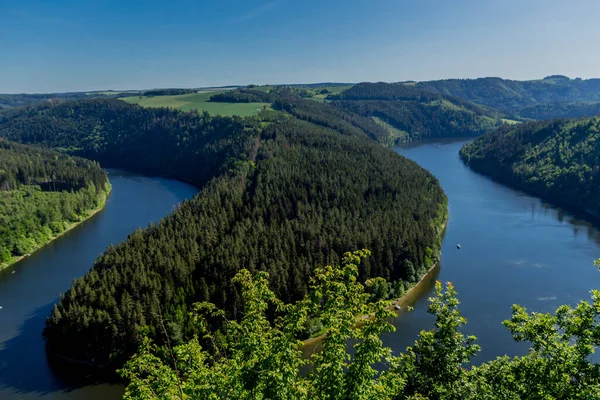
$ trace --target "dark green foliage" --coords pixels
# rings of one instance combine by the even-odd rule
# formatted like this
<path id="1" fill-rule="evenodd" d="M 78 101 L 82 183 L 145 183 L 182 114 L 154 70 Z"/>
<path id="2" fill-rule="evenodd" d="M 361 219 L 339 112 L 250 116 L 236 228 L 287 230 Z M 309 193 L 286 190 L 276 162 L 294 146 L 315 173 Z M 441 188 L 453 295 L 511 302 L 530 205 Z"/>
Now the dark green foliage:
<path id="1" fill-rule="evenodd" d="M 282 86 L 278 87 L 275 87 L 268 91 L 253 88 L 233 90 L 213 95 L 210 99 L 211 102 L 244 103 L 261 102 L 273 103 L 279 99 L 283 99 L 308 97 L 309 93 L 305 89 Z"/>
<path id="2" fill-rule="evenodd" d="M 17 258 L 35 250 L 62 232 L 72 224 L 83 219 L 92 211 L 103 205 L 109 189 L 107 176 L 96 162 L 69 156 L 52 151 L 14 143 L 0 139 L 0 268 Z"/>
<path id="3" fill-rule="evenodd" d="M 397 133 L 393 136 L 394 132 L 388 132 L 388 136 L 392 142 L 414 139 L 477 136 L 494 127 L 499 126 L 501 122 L 495 112 L 483 108 L 459 99 L 447 97 L 410 86 L 399 84 L 377 83 L 361 83 L 337 95 L 328 97 L 334 101 L 333 105 L 352 114 L 356 114 L 369 118 L 376 118 L 405 135 L 401 136 Z"/>
<path id="4" fill-rule="evenodd" d="M 76 281 L 49 317 L 45 334 L 50 348 L 69 357 L 91 360 L 102 366 L 121 365 L 136 349 L 144 332 L 163 345 L 166 334 L 174 344 L 190 338 L 195 332 L 188 315 L 190 303 L 207 299 L 225 308 L 234 318 L 242 307 L 240 293 L 229 282 L 240 268 L 269 271 L 273 289 L 285 302 L 302 298 L 313 266 L 337 262 L 348 249 L 367 247 L 374 253 L 361 270 L 361 280 L 379 276 L 394 281 L 410 279 L 404 265 L 415 265 L 410 277 L 414 281 L 436 261 L 440 247 L 440 229 L 446 217 L 446 199 L 436 179 L 414 163 L 365 138 L 358 127 L 343 133 L 283 114 L 245 119 L 213 117 L 164 109 L 145 109 L 116 101 L 81 101 L 53 107 L 39 107 L 11 113 L 0 120 L 0 133 L 26 142 L 39 142 L 49 146 L 67 148 L 107 164 L 166 174 L 203 186 L 201 193 L 155 226 L 133 233 L 125 243 L 108 249 L 85 277 Z M 295 97 L 306 120 L 320 121 L 321 116 L 310 117 L 311 108 Z M 325 105 L 327 111 L 346 113 Z M 399 291 L 394 287 L 387 295 Z"/>
<path id="5" fill-rule="evenodd" d="M 365 136 L 380 143 L 386 143 L 389 133 L 383 128 L 372 120 L 331 105 L 314 101 L 295 98 L 276 100 L 273 106 L 275 109 L 285 111 L 293 115 L 299 119 L 311 122 L 318 125 L 336 130 L 347 135 Z"/>
<path id="6" fill-rule="evenodd" d="M 62 93 L 60 94 L 0 94 L 0 111 L 4 108 L 9 108 L 32 105 L 47 102 L 69 99 L 74 99 L 86 97 L 85 93 Z"/>
<path id="7" fill-rule="evenodd" d="M 107 182 L 106 174 L 97 163 L 78 157 L 72 157 L 53 151 L 37 147 L 23 145 L 0 138 L 0 190 L 14 190 L 23 185 L 40 185 L 45 191 L 76 190 L 91 184 L 95 186 L 98 190 L 102 190 Z"/>
<path id="8" fill-rule="evenodd" d="M 213 102 L 241 103 L 264 102 L 273 102 L 276 97 L 268 92 L 252 89 L 241 89 L 239 90 L 234 90 L 221 93 L 211 96 L 210 101 Z"/>
<path id="9" fill-rule="evenodd" d="M 563 103 L 557 102 L 552 103 L 543 103 L 525 107 L 518 111 L 519 117 L 538 120 L 557 118 L 577 118 L 585 116 L 592 116 L 600 114 L 600 102 Z"/>
<path id="10" fill-rule="evenodd" d="M 0 136 L 24 143 L 36 143 L 45 146 L 65 150 L 75 154 L 96 160 L 106 166 L 133 169 L 147 174 L 168 175 L 200 186 L 220 172 L 230 167 L 226 160 L 248 150 L 249 138 L 256 134 L 251 126 L 240 118 L 225 118 L 161 108 L 143 108 L 117 100 L 106 100 L 83 100 L 55 105 L 47 105 L 8 111 L 0 115 Z"/>
<path id="11" fill-rule="evenodd" d="M 522 81 L 515 81 L 492 77 L 475 79 L 452 79 L 417 83 L 417 87 L 424 90 L 434 91 L 444 95 L 449 95 L 461 98 L 472 102 L 504 111 L 518 114 L 521 109 L 525 107 L 542 103 L 569 102 L 600 102 L 600 79 L 569 79 L 563 76 L 551 76 L 542 80 Z M 557 118 L 561 114 L 551 116 Z"/>
<path id="12" fill-rule="evenodd" d="M 194 89 L 192 89 L 191 89 L 169 88 L 171 89 L 157 89 L 146 91 L 145 91 L 140 95 L 145 96 L 161 96 L 170 95 L 168 96 L 181 95 L 195 93 L 198 91 Z"/>
<path id="13" fill-rule="evenodd" d="M 577 120 L 558 120 L 529 123 L 503 127 L 486 135 L 461 148 L 461 158 L 475 170 L 489 175 L 498 179 L 537 193 L 551 200 L 576 206 L 593 214 L 600 215 L 600 117 Z"/>

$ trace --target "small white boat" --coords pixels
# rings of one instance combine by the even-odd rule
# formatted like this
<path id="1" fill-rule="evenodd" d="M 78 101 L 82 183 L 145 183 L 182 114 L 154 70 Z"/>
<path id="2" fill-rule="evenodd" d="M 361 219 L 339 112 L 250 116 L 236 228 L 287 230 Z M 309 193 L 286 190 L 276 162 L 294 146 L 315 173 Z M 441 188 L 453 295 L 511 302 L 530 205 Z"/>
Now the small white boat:
<path id="1" fill-rule="evenodd" d="M 457 244 L 457 249 L 461 249 L 461 245 L 459 244 Z"/>
<path id="2" fill-rule="evenodd" d="M 394 303 L 394 308 L 397 310 L 401 310 L 401 307 L 399 305 L 395 304 Z"/>
<path id="3" fill-rule="evenodd" d="M 0 306 L 0 310 L 4 307 Z"/>

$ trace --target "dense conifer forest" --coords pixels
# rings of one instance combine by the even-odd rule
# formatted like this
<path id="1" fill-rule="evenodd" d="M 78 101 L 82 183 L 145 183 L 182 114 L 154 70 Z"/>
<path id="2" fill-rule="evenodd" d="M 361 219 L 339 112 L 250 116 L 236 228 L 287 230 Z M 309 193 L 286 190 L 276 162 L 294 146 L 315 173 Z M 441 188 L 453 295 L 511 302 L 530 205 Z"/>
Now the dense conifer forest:
<path id="1" fill-rule="evenodd" d="M 309 118 L 309 108 L 297 112 L 273 111 L 249 118 L 226 118 L 162 109 L 146 109 L 114 100 L 85 100 L 12 111 L 0 116 L 0 135 L 26 143 L 36 143 L 92 158 L 107 166 L 125 167 L 149 173 L 162 173 L 201 186 L 201 194 L 183 204 L 168 217 L 150 228 L 132 233 L 126 242 L 106 250 L 86 276 L 74 282 L 48 319 L 45 335 L 50 349 L 67 356 L 105 366 L 120 366 L 136 349 L 145 333 L 162 345 L 183 343 L 197 333 L 188 313 L 191 303 L 209 300 L 226 309 L 229 317 L 236 317 L 242 306 L 239 290 L 231 284 L 231 278 L 242 268 L 269 272 L 273 289 L 285 302 L 300 299 L 306 292 L 313 266 L 339 262 L 345 250 L 365 247 L 374 253 L 361 271 L 360 280 L 381 276 L 391 282 L 377 290 L 377 297 L 396 297 L 418 280 L 439 258 L 442 226 L 446 218 L 446 198 L 437 180 L 421 167 L 368 139 L 364 131 L 351 123 L 322 123 L 324 117 Z"/>
<path id="2" fill-rule="evenodd" d="M 328 96 L 333 106 L 376 121 L 389 132 L 391 142 L 397 142 L 419 139 L 478 136 L 490 129 L 498 126 L 502 123 L 497 112 L 473 104 L 466 101 L 422 90 L 416 87 L 399 84 L 379 83 L 361 83 L 337 95 Z"/>
<path id="3" fill-rule="evenodd" d="M 18 144 L 0 138 L 0 268 L 20 257 L 32 252 L 64 231 L 73 224 L 82 220 L 95 210 L 102 206 L 110 188 L 106 174 L 96 162 L 69 156 L 54 151 Z"/>
<path id="4" fill-rule="evenodd" d="M 548 199 L 561 203 L 568 203 L 593 214 L 600 215 L 600 117 L 573 120 L 563 119 L 528 123 L 503 127 L 487 134 L 464 146 L 461 150 L 460 154 L 465 163 L 475 170 L 503 181 L 537 193 Z"/>
<path id="5" fill-rule="evenodd" d="M 553 75 L 540 80 L 522 81 L 509 80 L 495 77 L 472 79 L 451 79 L 435 81 L 419 82 L 416 87 L 426 90 L 457 97 L 482 105 L 520 116 L 523 108 L 545 103 L 565 103 L 600 102 L 600 79 L 573 79 L 560 75 Z M 554 109 L 552 113 L 539 116 L 545 118 L 568 117 L 560 107 Z M 556 106 L 547 106 L 549 111 Z M 582 116 L 582 114 L 572 116 Z"/>

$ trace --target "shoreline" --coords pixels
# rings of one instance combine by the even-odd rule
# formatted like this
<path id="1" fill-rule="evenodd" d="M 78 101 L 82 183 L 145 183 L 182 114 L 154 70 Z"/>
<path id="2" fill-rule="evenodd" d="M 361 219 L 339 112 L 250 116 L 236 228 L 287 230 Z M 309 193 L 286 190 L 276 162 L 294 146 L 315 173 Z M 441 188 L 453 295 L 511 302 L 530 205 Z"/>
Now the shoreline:
<path id="1" fill-rule="evenodd" d="M 8 268 L 14 265 L 37 252 L 46 246 L 67 233 L 78 226 L 83 222 L 87 221 L 105 208 L 108 198 L 112 192 L 112 187 L 109 182 L 108 188 L 103 203 L 97 208 L 92 210 L 90 214 L 86 216 L 82 220 L 73 223 L 69 226 L 62 232 L 52 238 L 34 249 L 30 253 L 18 257 L 13 260 L 5 265 L 0 264 L 0 271 Z"/>
<path id="2" fill-rule="evenodd" d="M 559 200 L 541 191 L 526 186 L 525 184 L 500 177 L 474 167 L 471 163 L 467 163 L 463 158 L 459 156 L 464 165 L 472 171 L 488 178 L 492 181 L 515 190 L 520 191 L 526 194 L 541 200 L 556 208 L 560 207 L 574 215 L 595 223 L 600 223 L 600 214 L 590 210 L 586 209 L 579 205 L 563 200 Z"/>
<path id="3" fill-rule="evenodd" d="M 400 297 L 392 300 L 392 304 L 385 308 L 395 312 L 397 317 L 407 304 L 412 299 L 411 295 L 416 291 L 414 290 L 420 288 L 427 279 L 439 266 L 441 259 L 441 251 L 440 254 L 440 260 L 434 263 L 420 279 L 407 291 Z M 318 336 L 312 337 L 302 341 L 302 345 L 300 346 L 300 350 L 304 351 L 317 344 L 323 340 L 327 334 L 326 332 Z M 364 314 L 356 317 L 356 325 L 362 320 L 370 318 L 370 315 Z M 443 238 L 447 225 L 447 217 L 439 234 Z M 396 305 L 400 306 L 402 310 L 397 310 L 393 307 Z"/>

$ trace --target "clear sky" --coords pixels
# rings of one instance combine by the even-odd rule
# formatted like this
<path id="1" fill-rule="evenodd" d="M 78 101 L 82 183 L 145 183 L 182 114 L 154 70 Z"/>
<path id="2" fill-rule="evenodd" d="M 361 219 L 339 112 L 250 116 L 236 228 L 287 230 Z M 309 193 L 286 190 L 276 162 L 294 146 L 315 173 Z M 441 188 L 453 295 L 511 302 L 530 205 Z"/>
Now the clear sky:
<path id="1" fill-rule="evenodd" d="M 600 77 L 600 0 L 226 0 L 38 0 L 0 0 L 0 93 L 71 91 L 102 89 L 138 89 L 164 87 L 192 87 L 237 84 L 426 80 L 456 77 L 499 76 L 514 79 L 531 79 L 553 74 L 563 74 L 573 77 Z"/>

